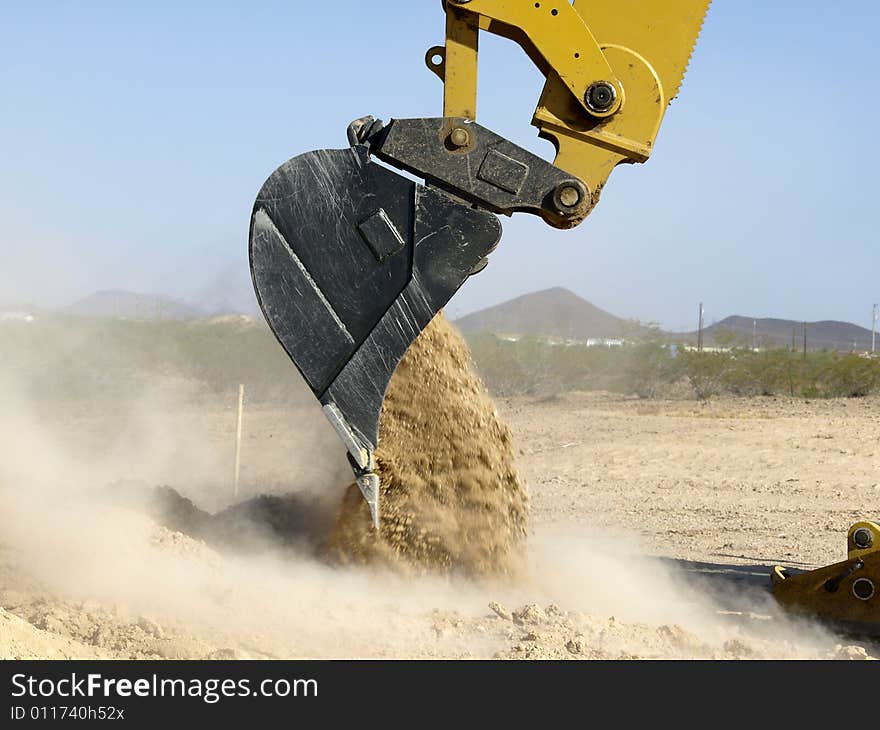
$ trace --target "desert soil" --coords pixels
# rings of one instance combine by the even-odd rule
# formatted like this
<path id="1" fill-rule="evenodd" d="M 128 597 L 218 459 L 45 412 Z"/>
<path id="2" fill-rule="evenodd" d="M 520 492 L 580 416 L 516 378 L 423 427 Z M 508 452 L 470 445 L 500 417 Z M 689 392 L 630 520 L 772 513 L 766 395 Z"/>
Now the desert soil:
<path id="1" fill-rule="evenodd" d="M 521 545 L 527 533 L 528 497 L 517 471 L 510 429 L 501 420 L 491 398 L 471 365 L 471 357 L 465 341 L 442 314 L 438 314 L 410 347 L 395 372 L 385 396 L 380 421 L 376 468 L 381 481 L 380 500 L 382 517 L 378 536 L 372 528 L 365 503 L 355 483 L 346 492 L 332 538 L 333 551 L 344 560 L 374 565 L 381 562 L 417 570 L 457 571 L 471 575 L 500 575 L 512 573 L 519 562 Z"/>
<path id="2" fill-rule="evenodd" d="M 766 592 L 765 567 L 776 563 L 809 568 L 844 558 L 846 529 L 857 519 L 876 517 L 880 503 L 880 399 L 817 401 L 721 398 L 705 404 L 691 401 L 643 401 L 600 393 L 574 393 L 548 399 L 517 398 L 498 402 L 499 414 L 511 429 L 520 474 L 530 493 L 529 564 L 518 578 L 408 577 L 363 566 L 330 566 L 290 549 L 243 555 L 163 527 L 131 509 L 47 500 L 36 511 L 21 474 L 0 483 L 0 657 L 291 657 L 356 656 L 548 658 L 711 657 L 794 657 L 861 658 L 880 655 L 877 645 L 862 637 L 849 637 L 779 614 Z M 303 414 L 261 410 L 248 413 L 243 495 L 284 491 L 292 462 L 313 482 L 327 478 L 314 461 L 337 458 L 333 442 L 302 437 Z M 168 413 L 165 434 L 180 432 L 225 456 L 229 451 L 229 410 Z M 179 472 L 179 462 L 164 481 L 212 511 L 229 500 Z M 78 451 L 88 454 L 90 439 L 104 444 L 102 415 L 77 414 L 57 426 L 75 432 Z"/>

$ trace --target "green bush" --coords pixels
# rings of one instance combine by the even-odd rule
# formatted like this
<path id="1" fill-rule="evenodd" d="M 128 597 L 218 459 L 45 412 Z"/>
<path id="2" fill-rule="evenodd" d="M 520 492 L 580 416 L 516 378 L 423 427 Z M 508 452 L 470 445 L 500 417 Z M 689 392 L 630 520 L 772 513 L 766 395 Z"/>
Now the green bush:
<path id="1" fill-rule="evenodd" d="M 824 387 L 824 395 L 830 397 L 864 397 L 880 390 L 880 360 L 863 357 L 853 354 L 834 354 L 821 364 L 821 368 L 814 377 L 817 382 L 821 382 Z"/>
<path id="2" fill-rule="evenodd" d="M 538 337 L 528 336 L 514 342 L 500 338 L 490 333 L 478 333 L 467 337 L 474 361 L 482 378 L 493 393 L 505 396 L 521 394 L 536 395 L 550 395 L 567 390 L 591 388 L 591 379 L 595 371 L 605 369 L 597 363 L 602 359 L 601 353 L 593 354 L 583 345 L 556 345 Z"/>
<path id="3" fill-rule="evenodd" d="M 568 390 L 602 389 L 645 398 L 663 397 L 675 384 L 685 384 L 697 399 L 705 400 L 717 395 L 760 396 L 780 395 L 805 398 L 865 396 L 880 391 L 880 359 L 825 351 L 808 352 L 806 359 L 802 353 L 780 348 L 755 350 L 737 345 L 738 339 L 722 343 L 730 348 L 723 351 L 703 351 L 670 345 L 657 330 L 652 330 L 620 349 L 588 348 L 584 345 L 562 345 L 531 337 L 512 342 L 484 333 L 468 337 L 476 366 L 491 391 L 499 395 L 533 394 L 540 395 Z"/>
<path id="4" fill-rule="evenodd" d="M 8 322 L 0 324 L 0 376 L 14 378 L 15 385 L 50 404 L 60 398 L 85 399 L 110 407 L 140 397 L 158 384 L 185 389 L 189 395 L 217 401 L 237 392 L 238 383 L 246 384 L 248 401 L 288 406 L 301 404 L 312 397 L 292 364 L 265 324 L 236 320 L 148 322 L 54 316 L 31 323 Z M 724 352 L 700 352 L 670 345 L 659 330 L 640 328 L 623 348 L 588 347 L 584 344 L 554 344 L 537 337 L 526 337 L 514 342 L 486 333 L 467 336 L 474 362 L 491 392 L 504 396 L 523 394 L 542 396 L 575 390 L 604 390 L 646 398 L 663 397 L 672 386 L 688 385 L 696 398 L 705 399 L 724 393 L 744 396 L 781 395 L 804 397 L 861 397 L 880 391 L 880 359 L 825 351 L 804 354 L 783 349 L 753 350 L 735 346 Z"/>
<path id="5" fill-rule="evenodd" d="M 697 399 L 706 400 L 729 388 L 728 384 L 736 371 L 737 362 L 734 356 L 728 352 L 700 352 L 692 350 L 682 350 L 678 356 L 681 362 L 681 370 L 692 388 Z"/>
<path id="6" fill-rule="evenodd" d="M 623 391 L 629 394 L 634 394 L 642 398 L 656 398 L 664 386 L 669 386 L 681 377 L 681 360 L 675 356 L 671 348 L 655 338 L 650 338 L 625 348 L 620 354 L 623 367 Z"/>

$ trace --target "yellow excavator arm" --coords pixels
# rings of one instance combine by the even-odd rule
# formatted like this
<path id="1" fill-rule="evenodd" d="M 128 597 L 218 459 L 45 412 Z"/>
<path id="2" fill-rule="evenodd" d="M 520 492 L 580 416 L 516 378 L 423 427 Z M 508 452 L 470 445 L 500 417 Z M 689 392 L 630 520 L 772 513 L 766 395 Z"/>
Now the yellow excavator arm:
<path id="1" fill-rule="evenodd" d="M 445 46 L 433 46 L 426 55 L 427 66 L 444 81 L 444 117 L 476 121 L 479 32 L 486 31 L 518 43 L 547 80 L 532 121 L 543 137 L 553 142 L 557 151 L 554 165 L 581 179 L 589 189 L 593 206 L 615 165 L 645 161 L 649 158 L 669 102 L 677 95 L 711 0 L 557 0 L 534 2 L 519 0 L 451 0 L 445 4 L 447 19 Z"/>
<path id="2" fill-rule="evenodd" d="M 561 229 L 576 226 L 590 214 L 614 166 L 624 162 L 644 162 L 650 155 L 668 103 L 678 91 L 710 0 L 447 0 L 445 45 L 429 49 L 425 61 L 444 82 L 444 116 L 382 122 L 367 115 L 348 126 L 349 148 L 304 153 L 279 166 L 260 190 L 251 215 L 250 264 L 257 297 L 268 323 L 314 393 L 341 440 L 377 527 L 379 520 L 379 479 L 374 470 L 379 418 L 388 381 L 409 346 L 463 283 L 484 268 L 502 233 L 498 215 L 530 213 Z M 490 32 L 518 42 L 547 80 L 533 119 L 541 136 L 553 141 L 558 152 L 552 164 L 477 123 L 477 73 L 480 32 Z M 425 181 L 421 184 L 392 170 L 398 168 Z"/>

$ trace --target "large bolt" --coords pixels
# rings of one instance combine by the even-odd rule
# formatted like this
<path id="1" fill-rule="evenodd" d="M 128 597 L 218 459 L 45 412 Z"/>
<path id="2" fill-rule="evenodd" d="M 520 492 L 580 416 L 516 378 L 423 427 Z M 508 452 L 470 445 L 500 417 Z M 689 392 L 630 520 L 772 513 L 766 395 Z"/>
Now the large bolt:
<path id="1" fill-rule="evenodd" d="M 865 549 L 870 548 L 873 544 L 873 534 L 868 528 L 862 527 L 854 531 L 853 538 L 854 545 L 859 549 Z"/>
<path id="2" fill-rule="evenodd" d="M 559 193 L 559 199 L 563 206 L 568 207 L 574 207 L 580 202 L 580 194 L 576 187 L 570 186 L 564 186 Z"/>
<path id="3" fill-rule="evenodd" d="M 589 109 L 595 112 L 603 113 L 609 110 L 614 104 L 617 98 L 617 91 L 612 83 L 605 81 L 600 81 L 592 84 L 587 90 L 585 94 L 585 101 Z"/>
<path id="4" fill-rule="evenodd" d="M 469 145 L 471 139 L 469 131 L 462 127 L 457 127 L 449 134 L 449 140 L 452 146 L 459 148 L 465 147 Z"/>
<path id="5" fill-rule="evenodd" d="M 865 601 L 870 600 L 874 595 L 876 589 L 872 580 L 865 578 L 860 578 L 853 582 L 852 591 L 854 596 L 861 600 Z"/>
<path id="6" fill-rule="evenodd" d="M 554 189 L 552 198 L 554 207 L 558 213 L 568 216 L 572 215 L 582 207 L 587 197 L 587 191 L 583 185 L 574 181 L 566 181 L 561 183 Z"/>

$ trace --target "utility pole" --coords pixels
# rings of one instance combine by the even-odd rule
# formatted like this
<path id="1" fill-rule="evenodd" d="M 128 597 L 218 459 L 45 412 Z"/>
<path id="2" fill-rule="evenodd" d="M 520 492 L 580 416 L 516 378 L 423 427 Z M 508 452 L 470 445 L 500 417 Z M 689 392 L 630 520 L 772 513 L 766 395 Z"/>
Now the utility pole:
<path id="1" fill-rule="evenodd" d="M 753 320 L 753 328 L 752 345 L 752 349 L 754 352 L 757 348 L 756 342 L 757 330 L 757 320 Z"/>
<path id="2" fill-rule="evenodd" d="M 792 342 L 791 351 L 795 353 L 797 349 L 796 344 L 796 325 L 793 325 L 792 332 Z"/>
<path id="3" fill-rule="evenodd" d="M 872 340 L 871 351 L 872 355 L 876 353 L 876 341 L 877 327 L 878 319 L 880 319 L 880 308 L 876 302 L 873 306 L 872 321 Z"/>
<path id="4" fill-rule="evenodd" d="M 703 348 L 703 339 L 704 317 L 704 307 L 702 302 L 700 302 L 699 309 L 699 318 L 698 335 L 698 339 L 697 346 L 698 352 L 702 352 Z"/>
<path id="5" fill-rule="evenodd" d="M 807 322 L 803 322 L 803 359 L 806 359 L 807 355 Z"/>

